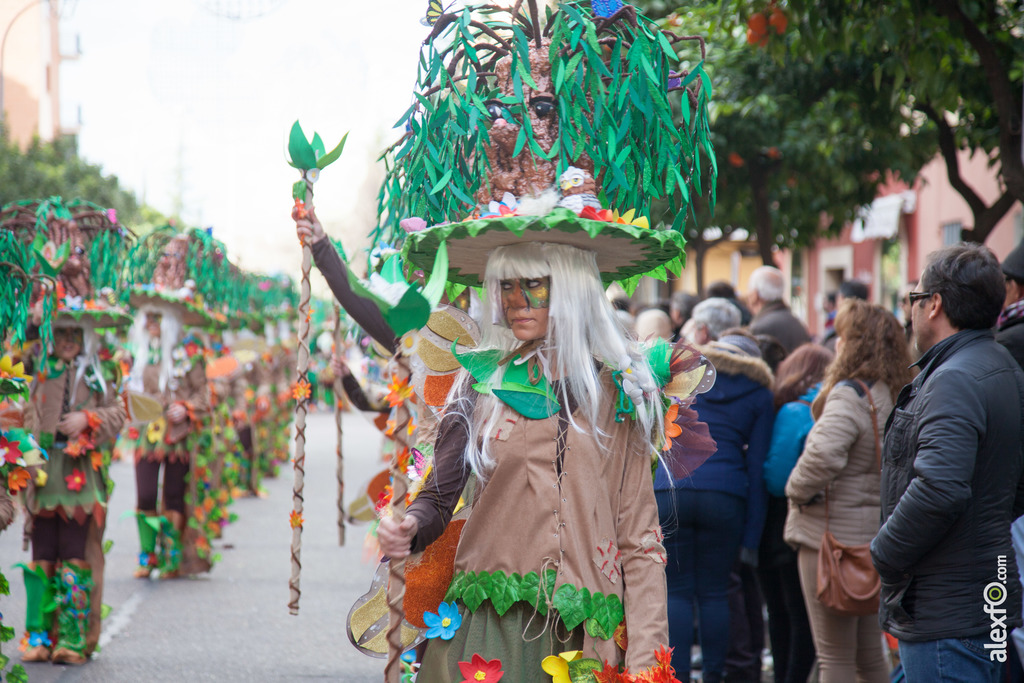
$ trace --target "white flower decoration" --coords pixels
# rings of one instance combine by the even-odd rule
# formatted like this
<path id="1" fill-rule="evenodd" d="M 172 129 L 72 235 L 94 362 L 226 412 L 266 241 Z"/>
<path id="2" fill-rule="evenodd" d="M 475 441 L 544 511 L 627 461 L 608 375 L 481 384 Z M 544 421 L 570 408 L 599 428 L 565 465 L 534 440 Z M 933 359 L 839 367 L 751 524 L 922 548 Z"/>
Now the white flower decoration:
<path id="1" fill-rule="evenodd" d="M 320 173 L 320 168 L 312 168 L 305 171 L 304 176 L 307 181 L 311 183 L 316 183 L 319 177 Z"/>

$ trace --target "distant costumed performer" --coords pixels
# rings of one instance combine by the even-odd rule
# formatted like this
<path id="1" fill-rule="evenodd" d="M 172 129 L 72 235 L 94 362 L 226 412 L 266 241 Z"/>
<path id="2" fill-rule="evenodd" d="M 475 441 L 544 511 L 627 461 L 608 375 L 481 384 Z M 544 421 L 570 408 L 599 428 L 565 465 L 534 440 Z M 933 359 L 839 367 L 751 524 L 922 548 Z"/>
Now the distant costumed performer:
<path id="1" fill-rule="evenodd" d="M 196 278 L 210 275 L 212 261 L 224 256 L 208 253 L 202 240 L 167 226 L 144 237 L 129 258 L 130 304 L 135 310 L 135 320 L 128 336 L 134 363 L 126 384 L 129 396 L 153 405 L 144 421 L 135 448 L 137 507 L 136 515 L 140 542 L 139 564 L 134 576 L 147 579 L 157 569 L 162 579 L 209 570 L 209 557 L 196 557 L 191 547 L 186 555 L 187 522 L 190 514 L 187 502 L 189 479 L 199 430 L 211 407 L 204 352 L 199 339 L 185 335 L 187 326 L 203 327 L 209 323 L 198 289 L 209 287 L 208 283 L 198 284 Z M 162 472 L 162 501 L 157 501 Z"/>
<path id="2" fill-rule="evenodd" d="M 15 203 L 0 211 L 0 228 L 34 245 L 37 271 L 54 279 L 39 290 L 37 311 L 52 310 L 53 340 L 41 342 L 35 359 L 36 375 L 24 413 L 24 430 L 16 441 L 9 432 L 4 438 L 7 454 L 19 451 L 29 476 L 19 491 L 29 515 L 25 531 L 31 538 L 32 562 L 23 565 L 26 594 L 26 633 L 22 643 L 23 661 L 83 664 L 99 644 L 104 567 L 103 539 L 108 496 L 107 465 L 101 446 L 114 440 L 125 420 L 125 409 L 119 395 L 120 373 L 114 364 L 100 360 L 101 339 L 98 330 L 128 326 L 132 318 L 114 305 L 114 286 L 132 234 L 118 223 L 114 212 L 78 199 L 66 203 L 53 196 L 47 200 Z"/>
<path id="3" fill-rule="evenodd" d="M 664 557 L 650 477 L 651 454 L 664 447 L 672 466 L 691 469 L 714 451 L 688 407 L 694 393 L 710 385 L 712 370 L 692 349 L 639 345 L 625 338 L 604 298 L 603 285 L 617 280 L 630 292 L 646 273 L 663 279 L 683 266 L 683 236 L 676 230 L 651 230 L 647 219 L 651 198 L 664 198 L 681 228 L 705 167 L 715 176 L 705 110 L 711 87 L 700 62 L 678 69 L 680 36 L 664 33 L 627 4 L 603 15 L 578 3 L 564 3 L 556 10 L 518 3 L 511 9 L 487 6 L 439 14 L 424 47 L 416 100 L 400 122 L 408 134 L 390 150 L 375 240 L 405 240 L 403 258 L 432 280 L 442 269 L 436 258 L 444 249 L 449 298 L 468 286 L 485 288 L 484 332 L 477 348 L 453 353 L 461 367 L 435 442 L 433 467 L 403 523 L 400 512 L 382 520 L 378 534 L 393 565 L 441 536 L 472 470 L 478 486 L 454 556 L 454 575 L 434 612 L 421 613 L 429 642 L 419 676 L 426 681 L 452 681 L 508 675 L 511 680 L 538 680 L 544 673 L 584 678 L 595 669 L 617 677 L 620 663 L 665 681 L 664 628 Z M 392 595 L 386 680 L 398 681 L 397 654 L 409 644 L 395 630 Z M 369 646 L 381 636 L 350 616 L 350 635 Z M 321 238 L 313 246 L 318 265 L 327 276 L 331 258 Z M 602 506 L 621 500 L 630 510 L 614 522 Z M 524 474 L 536 477 L 536 487 L 523 488 Z M 346 288 L 327 279 L 341 300 Z M 403 504 L 396 485 L 391 504 Z M 675 123 L 681 104 L 685 126 Z"/>

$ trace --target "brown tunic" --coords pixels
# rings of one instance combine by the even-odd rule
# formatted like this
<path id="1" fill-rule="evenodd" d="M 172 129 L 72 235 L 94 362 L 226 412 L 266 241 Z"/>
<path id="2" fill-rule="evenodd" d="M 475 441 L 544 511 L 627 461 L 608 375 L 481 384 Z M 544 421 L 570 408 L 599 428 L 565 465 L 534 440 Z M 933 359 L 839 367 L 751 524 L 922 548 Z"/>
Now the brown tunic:
<path id="1" fill-rule="evenodd" d="M 206 377 L 205 362 L 201 357 L 197 357 L 189 369 L 182 377 L 169 380 L 164 391 L 160 392 L 159 383 L 160 366 L 156 364 L 148 365 L 143 372 L 143 391 L 158 398 L 164 406 L 164 418 L 167 424 L 166 436 L 159 444 L 150 444 L 145 429 L 140 438 L 140 444 L 144 447 L 136 449 L 136 461 L 143 459 L 161 461 L 165 459 L 186 462 L 190 459 L 185 437 L 197 428 L 202 417 L 209 413 L 210 409 L 209 389 Z M 188 415 L 182 423 L 172 424 L 166 417 L 167 409 L 176 403 L 180 403 L 187 409 Z"/>
<path id="2" fill-rule="evenodd" d="M 654 664 L 653 651 L 668 643 L 664 555 L 647 446 L 631 421 L 614 422 L 614 386 L 605 372 L 606 400 L 599 417 L 608 434 L 606 451 L 601 451 L 581 413 L 573 414 L 583 433 L 570 426 L 564 430 L 566 447 L 559 465 L 556 438 L 559 432 L 559 415 L 532 421 L 505 407 L 504 422 L 491 446 L 496 464 L 485 486 L 478 489 L 471 516 L 464 527 L 455 560 L 455 572 L 542 573 L 549 569 L 557 569 L 556 590 L 563 584 L 619 597 L 624 605 L 629 644 L 625 665 L 634 670 Z M 434 474 L 408 511 L 420 524 L 413 550 L 421 550 L 442 533 L 469 475 L 463 457 L 467 429 L 455 419 L 444 420 L 435 447 Z M 613 640 L 598 640 L 587 635 L 583 646 L 613 663 L 622 657 Z"/>

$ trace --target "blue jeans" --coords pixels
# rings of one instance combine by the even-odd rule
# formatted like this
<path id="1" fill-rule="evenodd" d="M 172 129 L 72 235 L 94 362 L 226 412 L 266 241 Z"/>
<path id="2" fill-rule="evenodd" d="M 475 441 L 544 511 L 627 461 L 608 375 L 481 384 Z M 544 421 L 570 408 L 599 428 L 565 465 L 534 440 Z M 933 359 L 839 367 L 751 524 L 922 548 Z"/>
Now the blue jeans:
<path id="1" fill-rule="evenodd" d="M 699 635 L 705 680 L 714 680 L 722 676 L 730 640 L 730 611 L 727 597 L 730 573 L 738 557 L 745 523 L 746 501 L 740 497 L 720 492 L 680 488 L 656 492 L 660 521 L 665 538 L 667 557 L 666 573 L 668 594 L 669 641 L 674 648 L 672 663 L 678 679 L 685 681 L 689 679 L 691 646 L 694 640 L 694 609 L 699 615 Z"/>
<path id="2" fill-rule="evenodd" d="M 900 641 L 899 646 L 900 657 L 905 673 L 907 683 L 938 683 L 947 682 L 998 683 L 1005 664 L 990 660 L 990 650 L 986 650 L 984 646 L 989 639 L 985 636 L 966 638 L 953 638 L 921 642 L 912 642 Z"/>

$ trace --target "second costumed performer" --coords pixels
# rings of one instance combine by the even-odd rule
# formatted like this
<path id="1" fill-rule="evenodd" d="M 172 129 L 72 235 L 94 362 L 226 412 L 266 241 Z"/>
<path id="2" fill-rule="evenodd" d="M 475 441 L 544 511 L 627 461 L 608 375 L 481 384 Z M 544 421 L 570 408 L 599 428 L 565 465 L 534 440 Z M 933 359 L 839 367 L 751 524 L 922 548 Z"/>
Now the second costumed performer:
<path id="1" fill-rule="evenodd" d="M 189 254 L 189 238 L 180 234 L 166 242 L 153 274 L 152 284 L 136 288 L 131 298 L 137 317 L 129 336 L 134 358 L 127 389 L 158 399 L 163 407 L 163 415 L 141 432 L 135 452 L 138 526 L 141 549 L 136 578 L 146 578 L 158 568 L 162 578 L 175 578 L 180 574 L 183 555 L 183 536 L 187 519 L 186 496 L 191 458 L 191 434 L 200 427 L 200 420 L 209 410 L 209 395 L 203 351 L 197 344 L 184 344 L 184 324 L 203 325 L 204 315 L 188 301 L 194 296 L 185 279 L 186 264 Z M 158 510 L 158 494 L 161 469 L 163 473 L 163 507 Z"/>

